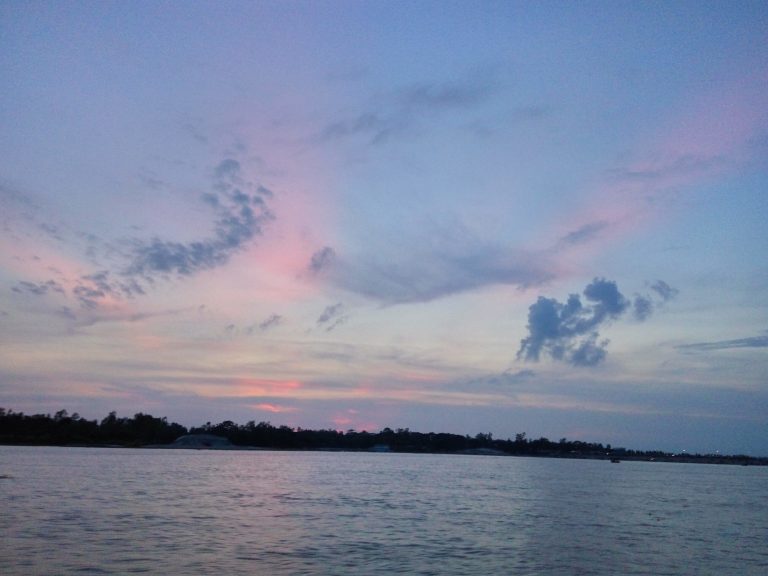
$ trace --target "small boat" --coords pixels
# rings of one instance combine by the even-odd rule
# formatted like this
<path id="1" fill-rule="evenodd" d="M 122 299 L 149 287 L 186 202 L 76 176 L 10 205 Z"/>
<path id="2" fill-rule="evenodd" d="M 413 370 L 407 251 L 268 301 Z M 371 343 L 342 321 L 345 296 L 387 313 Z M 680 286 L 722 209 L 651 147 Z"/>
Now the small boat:
<path id="1" fill-rule="evenodd" d="M 611 463 L 619 463 L 621 462 L 619 458 L 612 458 L 610 459 Z"/>

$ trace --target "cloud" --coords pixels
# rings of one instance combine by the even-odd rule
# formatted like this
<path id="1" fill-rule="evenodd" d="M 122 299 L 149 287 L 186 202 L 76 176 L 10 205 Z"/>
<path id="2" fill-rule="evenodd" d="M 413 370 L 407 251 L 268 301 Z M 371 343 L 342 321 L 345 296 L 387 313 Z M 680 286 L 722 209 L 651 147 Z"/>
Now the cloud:
<path id="1" fill-rule="evenodd" d="M 276 326 L 282 322 L 283 318 L 281 315 L 276 314 L 272 314 L 264 320 L 258 324 L 258 328 L 262 331 L 269 329 Z"/>
<path id="2" fill-rule="evenodd" d="M 298 409 L 294 407 L 280 405 L 269 403 L 259 403 L 250 405 L 250 407 L 257 410 L 269 412 L 274 413 L 289 413 L 298 411 Z"/>
<path id="3" fill-rule="evenodd" d="M 633 308 L 636 319 L 643 320 L 649 317 L 653 309 L 653 303 L 648 296 L 636 296 L 633 304 L 621 294 L 616 283 L 602 278 L 596 278 L 583 290 L 584 303 L 579 295 L 571 294 L 566 302 L 562 303 L 552 298 L 539 297 L 536 303 L 529 307 L 528 322 L 528 336 L 522 340 L 516 358 L 537 362 L 544 353 L 557 361 L 565 362 L 575 366 L 595 366 L 605 361 L 609 340 L 600 338 L 599 329 L 624 315 L 627 310 Z M 670 290 L 675 290 L 659 280 Z"/>
<path id="4" fill-rule="evenodd" d="M 684 345 L 680 345 L 676 347 L 677 349 L 698 352 L 703 352 L 734 349 L 753 348 L 768 348 L 768 335 L 758 336 L 727 340 L 708 342 L 702 342 Z"/>
<path id="5" fill-rule="evenodd" d="M 326 307 L 316 321 L 317 327 L 323 327 L 326 332 L 330 332 L 346 321 L 348 317 L 343 312 L 344 307 L 342 302 L 337 303 Z"/>
<path id="6" fill-rule="evenodd" d="M 610 340 L 605 339 L 598 342 L 597 339 L 599 336 L 597 332 L 593 332 L 579 343 L 570 352 L 570 363 L 576 366 L 595 366 L 602 362 L 606 357 L 606 353 L 605 349 Z"/>
<path id="7" fill-rule="evenodd" d="M 633 313 L 635 318 L 640 321 L 646 320 L 653 312 L 653 303 L 651 299 L 645 296 L 640 295 L 636 295 L 633 302 Z"/>
<path id="8" fill-rule="evenodd" d="M 233 182 L 240 180 L 241 166 L 239 162 L 231 158 L 227 158 L 220 162 L 214 170 L 215 177 L 222 182 L 228 181 Z"/>
<path id="9" fill-rule="evenodd" d="M 591 284 L 587 285 L 583 292 L 587 300 L 594 303 L 593 309 L 594 313 L 594 320 L 596 324 L 601 322 L 606 318 L 615 318 L 622 314 L 628 307 L 629 303 L 619 291 L 616 282 L 595 278 Z"/>
<path id="10" fill-rule="evenodd" d="M 12 288 L 14 292 L 43 296 L 52 292 L 70 293 L 83 308 L 95 309 L 107 299 L 130 298 L 144 294 L 157 282 L 171 276 L 191 276 L 198 272 L 226 264 L 232 255 L 241 250 L 262 233 L 263 227 L 275 217 L 266 203 L 274 196 L 270 190 L 246 179 L 239 161 L 227 157 L 213 169 L 212 190 L 201 195 L 200 200 L 213 214 L 212 231 L 207 238 L 185 242 L 181 242 L 156 236 L 151 238 L 130 238 L 109 244 L 91 234 L 69 231 L 68 235 L 86 243 L 86 255 L 94 263 L 107 259 L 107 268 L 90 274 L 64 276 L 62 272 L 50 267 L 60 277 L 40 283 L 23 281 Z M 63 227 L 42 221 L 37 214 L 40 209 L 20 194 L 0 188 L 0 208 L 4 203 L 13 204 L 17 211 L 23 209 L 24 218 L 47 235 L 60 241 Z M 98 262 L 99 268 L 106 265 Z"/>
<path id="11" fill-rule="evenodd" d="M 84 308 L 96 308 L 104 298 L 131 298 L 137 295 L 145 295 L 144 289 L 134 278 L 125 278 L 115 279 L 108 270 L 103 270 L 96 273 L 82 276 L 76 280 L 76 284 L 71 292 Z"/>
<path id="12" fill-rule="evenodd" d="M 17 293 L 29 293 L 34 295 L 41 296 L 48 294 L 50 292 L 55 292 L 64 294 L 64 289 L 59 283 L 53 280 L 47 280 L 49 281 L 37 283 L 26 281 L 20 281 L 11 290 Z"/>
<path id="13" fill-rule="evenodd" d="M 679 292 L 680 291 L 670 286 L 665 282 L 661 280 L 657 280 L 650 288 L 660 296 L 664 301 L 668 301 L 676 297 Z"/>
<path id="14" fill-rule="evenodd" d="M 474 379 L 469 382 L 469 385 L 473 386 L 477 384 L 488 385 L 495 387 L 498 386 L 517 386 L 525 382 L 532 380 L 536 375 L 535 371 L 528 369 L 525 369 L 514 372 L 508 370 L 500 374 L 494 374 Z"/>
<path id="15" fill-rule="evenodd" d="M 336 258 L 336 254 L 333 248 L 326 246 L 314 253 L 311 258 L 308 267 L 313 274 L 317 274 L 331 266 Z"/>
<path id="16" fill-rule="evenodd" d="M 204 193 L 201 200 L 216 212 L 213 237 L 196 241 L 182 242 L 167 240 L 156 237 L 149 240 L 135 240 L 131 242 L 132 253 L 130 262 L 124 271 L 124 276 L 141 278 L 152 281 L 156 275 L 163 276 L 173 274 L 188 276 L 197 272 L 226 264 L 231 256 L 262 232 L 263 225 L 274 218 L 265 201 L 273 195 L 268 189 L 245 180 L 242 174 L 240 163 L 228 157 L 214 169 L 214 188 L 218 193 Z"/>
<path id="17" fill-rule="evenodd" d="M 680 291 L 661 280 L 658 280 L 650 286 L 651 294 L 644 295 L 636 294 L 632 304 L 633 315 L 637 321 L 643 321 L 650 317 L 654 310 L 662 306 L 677 296 Z"/>
<path id="18" fill-rule="evenodd" d="M 415 242 L 409 245 L 406 252 L 395 254 L 385 251 L 372 254 L 358 255 L 352 260 L 337 256 L 328 277 L 339 287 L 385 304 L 396 304 L 425 302 L 491 285 L 510 285 L 525 287 L 542 284 L 553 277 L 545 258 L 495 245 L 485 244 L 469 237 L 453 238 L 446 237 L 446 242 L 435 236 L 432 242 L 419 245 Z"/>
<path id="19" fill-rule="evenodd" d="M 364 137 L 370 145 L 383 143 L 392 136 L 406 132 L 425 116 L 442 112 L 471 109 L 480 104 L 493 94 L 497 86 L 494 75 L 481 73 L 468 76 L 462 79 L 442 82 L 425 82 L 413 84 L 391 93 L 371 109 L 336 120 L 326 125 L 315 138 L 316 143 L 355 137 Z"/>
<path id="20" fill-rule="evenodd" d="M 605 221 L 596 221 L 584 225 L 563 236 L 558 243 L 559 246 L 566 245 L 576 245 L 591 241 L 601 233 L 605 229 L 609 226 L 609 223 Z"/>
<path id="21" fill-rule="evenodd" d="M 343 307 L 343 303 L 339 302 L 335 304 L 327 306 L 317 320 L 317 324 L 322 324 L 326 323 L 338 315 Z"/>

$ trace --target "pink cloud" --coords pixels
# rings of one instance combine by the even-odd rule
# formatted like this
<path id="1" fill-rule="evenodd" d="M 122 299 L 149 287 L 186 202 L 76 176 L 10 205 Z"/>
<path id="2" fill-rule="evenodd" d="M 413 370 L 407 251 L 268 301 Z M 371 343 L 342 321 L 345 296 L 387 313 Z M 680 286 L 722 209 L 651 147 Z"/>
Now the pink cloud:
<path id="1" fill-rule="evenodd" d="M 302 387 L 302 383 L 296 380 L 287 380 L 265 379 L 245 377 L 238 379 L 234 383 L 234 391 L 236 396 L 254 396 L 283 397 L 290 396 Z"/>
<path id="2" fill-rule="evenodd" d="M 296 408 L 285 406 L 268 403 L 260 403 L 258 404 L 251 405 L 251 407 L 257 410 L 269 412 L 274 413 L 286 413 L 295 412 Z"/>
<path id="3" fill-rule="evenodd" d="M 579 212 L 556 224 L 548 236 L 558 238 L 551 251 L 568 257 L 557 259 L 564 273 L 578 266 L 574 259 L 589 257 L 608 240 L 618 239 L 652 223 L 671 206 L 670 201 L 694 186 L 712 182 L 742 167 L 753 158 L 753 140 L 768 128 L 768 107 L 764 96 L 768 91 L 768 73 L 761 71 L 715 85 L 669 124 L 668 128 L 623 167 L 614 171 L 609 179 L 592 194 L 587 204 Z"/>
<path id="4" fill-rule="evenodd" d="M 331 422 L 336 426 L 338 431 L 345 431 L 351 429 L 362 431 L 374 432 L 379 430 L 380 426 L 369 419 L 361 417 L 359 411 L 355 409 L 348 409 L 343 412 L 332 417 Z"/>

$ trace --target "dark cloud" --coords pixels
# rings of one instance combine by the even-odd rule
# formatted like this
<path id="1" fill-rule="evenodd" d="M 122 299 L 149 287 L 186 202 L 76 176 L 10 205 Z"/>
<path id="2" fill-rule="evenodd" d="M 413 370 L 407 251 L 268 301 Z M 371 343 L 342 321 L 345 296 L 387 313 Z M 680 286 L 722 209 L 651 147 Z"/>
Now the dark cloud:
<path id="1" fill-rule="evenodd" d="M 218 164 L 213 171 L 212 191 L 201 195 L 201 201 L 213 212 L 212 233 L 206 238 L 185 242 L 180 242 L 159 237 L 126 239 L 121 243 L 107 243 L 92 235 L 79 233 L 78 237 L 87 244 L 86 254 L 96 263 L 103 258 L 115 263 L 122 261 L 123 265 L 115 264 L 112 269 L 68 279 L 66 283 L 72 295 L 83 308 L 94 309 L 107 298 L 131 298 L 143 294 L 157 282 L 170 276 L 189 276 L 198 272 L 226 264 L 232 255 L 241 250 L 262 232 L 264 225 L 274 218 L 267 204 L 273 193 L 261 185 L 249 181 L 244 177 L 240 163 L 236 160 L 228 158 Z M 38 283 L 22 281 L 13 288 L 14 292 L 44 295 L 53 292 L 65 293 L 64 287 L 55 280 Z M 47 234 L 54 234 L 55 230 L 50 226 Z"/>
<path id="2" fill-rule="evenodd" d="M 17 293 L 27 293 L 39 296 L 43 296 L 51 292 L 55 292 L 63 294 L 65 293 L 63 287 L 57 282 L 53 280 L 47 280 L 49 281 L 37 283 L 26 281 L 20 281 L 11 290 Z"/>
<path id="3" fill-rule="evenodd" d="M 622 295 L 615 282 L 596 277 L 583 291 L 584 303 L 579 295 L 571 294 L 566 302 L 562 303 L 552 298 L 539 297 L 536 303 L 530 306 L 528 317 L 528 336 L 522 340 L 516 358 L 528 361 L 539 361 L 542 354 L 547 354 L 556 361 L 562 361 L 575 366 L 596 366 L 606 359 L 608 340 L 600 338 L 599 329 L 624 315 L 631 307 L 637 320 L 646 320 L 653 311 L 653 302 L 647 296 L 636 296 L 633 304 Z"/>
<path id="4" fill-rule="evenodd" d="M 124 272 L 126 276 L 151 279 L 158 274 L 162 276 L 172 274 L 187 276 L 202 270 L 210 269 L 227 263 L 230 257 L 263 231 L 263 226 L 274 217 L 264 201 L 272 195 L 268 189 L 245 180 L 242 174 L 240 163 L 230 158 L 221 162 L 214 170 L 215 179 L 214 186 L 217 193 L 207 193 L 202 196 L 203 201 L 214 210 L 217 216 L 214 225 L 214 235 L 206 239 L 189 242 L 177 242 L 156 237 L 149 240 L 133 240 L 131 261 Z"/>
<path id="5" fill-rule="evenodd" d="M 758 336 L 727 340 L 708 342 L 702 342 L 678 346 L 675 348 L 686 351 L 703 352 L 734 349 L 753 348 L 768 348 L 768 335 Z"/>
<path id="6" fill-rule="evenodd" d="M 562 237 L 559 242 L 560 245 L 575 245 L 584 243 L 592 240 L 601 232 L 608 227 L 608 223 L 604 221 L 598 221 L 596 222 L 588 223 Z"/>
<path id="7" fill-rule="evenodd" d="M 313 253 L 308 266 L 310 272 L 315 274 L 319 273 L 333 264 L 336 257 L 336 254 L 333 248 L 327 246 Z"/>
<path id="8" fill-rule="evenodd" d="M 651 294 L 642 295 L 640 294 L 635 294 L 632 306 L 635 319 L 639 321 L 643 321 L 650 317 L 656 308 L 660 308 L 667 302 L 673 299 L 678 295 L 679 291 L 662 280 L 658 280 L 650 286 Z"/>
<path id="9" fill-rule="evenodd" d="M 190 275 L 199 270 L 211 268 L 225 263 L 229 255 L 220 242 L 213 242 L 209 241 L 184 243 L 162 240 L 157 237 L 148 242 L 141 241 L 137 243 L 132 262 L 126 271 L 126 275 L 133 275 L 150 276 L 156 273 L 177 273 L 181 275 Z"/>
<path id="10" fill-rule="evenodd" d="M 676 297 L 679 292 L 680 291 L 670 286 L 665 282 L 661 280 L 657 280 L 650 288 L 660 296 L 664 301 L 668 301 Z"/>
<path id="11" fill-rule="evenodd" d="M 89 286 L 79 285 L 73 289 L 73 294 L 79 301 L 83 307 L 91 308 L 95 308 L 99 305 L 99 301 L 106 297 L 107 293 L 98 289 Z"/>
<path id="12" fill-rule="evenodd" d="M 117 298 L 131 298 L 137 295 L 145 295 L 144 289 L 135 279 L 129 278 L 115 279 L 109 271 L 104 270 L 93 274 L 81 276 L 72 290 L 72 294 L 80 303 L 82 307 L 93 309 L 97 307 L 103 299 L 110 297 Z"/>
<path id="13" fill-rule="evenodd" d="M 228 158 L 220 162 L 214 170 L 215 177 L 220 180 L 237 180 L 240 178 L 241 166 L 239 162 L 230 158 Z"/>
<path id="14" fill-rule="evenodd" d="M 338 303 L 326 307 L 318 318 L 316 323 L 318 327 L 323 327 L 327 333 L 329 332 L 345 322 L 348 318 L 344 313 L 344 305 L 339 301 Z"/>
<path id="15" fill-rule="evenodd" d="M 318 318 L 317 324 L 323 324 L 328 322 L 339 315 L 343 307 L 343 303 L 339 302 L 335 304 L 327 306 Z"/>
<path id="16" fill-rule="evenodd" d="M 283 318 L 281 315 L 276 314 L 273 314 L 257 325 L 261 332 L 276 326 L 282 322 Z"/>
<path id="17" fill-rule="evenodd" d="M 633 302 L 633 314 L 636 319 L 640 321 L 646 320 L 653 312 L 653 303 L 651 299 L 645 296 L 640 295 L 636 295 Z"/>
<path id="18" fill-rule="evenodd" d="M 595 278 L 593 282 L 584 289 L 583 293 L 587 300 L 594 304 L 593 309 L 596 324 L 601 323 L 606 318 L 615 318 L 622 314 L 629 306 L 629 301 L 619 292 L 616 282 Z"/>
<path id="19" fill-rule="evenodd" d="M 605 349 L 609 342 L 606 338 L 597 342 L 598 334 L 594 332 L 584 339 L 570 351 L 570 363 L 576 366 L 595 366 L 602 362 L 606 357 L 606 353 Z"/>

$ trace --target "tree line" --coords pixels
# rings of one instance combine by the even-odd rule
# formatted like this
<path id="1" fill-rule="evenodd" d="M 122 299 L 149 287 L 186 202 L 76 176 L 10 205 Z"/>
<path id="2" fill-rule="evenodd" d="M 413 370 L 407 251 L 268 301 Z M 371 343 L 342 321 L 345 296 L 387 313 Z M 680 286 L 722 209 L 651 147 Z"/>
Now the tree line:
<path id="1" fill-rule="evenodd" d="M 421 453 L 447 453 L 468 452 L 557 457 L 584 458 L 654 459 L 662 461 L 700 461 L 730 463 L 768 464 L 768 459 L 743 456 L 704 455 L 693 454 L 677 455 L 661 451 L 640 451 L 563 438 L 554 442 L 544 437 L 532 439 L 524 432 L 516 434 L 514 439 L 497 439 L 490 433 L 479 433 L 474 436 L 445 433 L 423 433 L 400 428 L 394 430 L 388 427 L 376 432 L 350 430 L 344 431 L 330 429 L 314 430 L 273 425 L 269 422 L 250 421 L 243 425 L 228 421 L 188 428 L 180 424 L 139 412 L 132 417 L 120 417 L 113 411 L 100 421 L 81 418 L 77 413 L 69 414 L 64 410 L 51 414 L 27 415 L 0 407 L 0 444 L 45 445 L 119 446 L 134 447 L 171 444 L 181 436 L 189 434 L 209 434 L 227 438 L 234 446 L 287 450 L 324 450 L 383 451 Z"/>
<path id="2" fill-rule="evenodd" d="M 187 433 L 187 428 L 177 423 L 169 423 L 165 417 L 159 418 L 147 414 L 137 413 L 132 418 L 120 417 L 113 411 L 100 421 L 83 419 L 78 413 L 68 414 L 67 410 L 60 410 L 53 415 L 47 414 L 27 415 L 0 407 L 0 444 L 64 445 L 139 446 L 151 444 L 166 444 Z"/>

